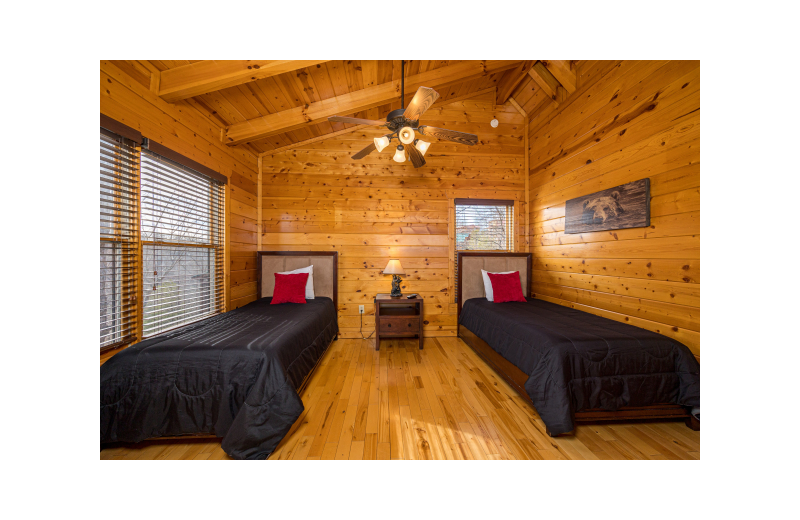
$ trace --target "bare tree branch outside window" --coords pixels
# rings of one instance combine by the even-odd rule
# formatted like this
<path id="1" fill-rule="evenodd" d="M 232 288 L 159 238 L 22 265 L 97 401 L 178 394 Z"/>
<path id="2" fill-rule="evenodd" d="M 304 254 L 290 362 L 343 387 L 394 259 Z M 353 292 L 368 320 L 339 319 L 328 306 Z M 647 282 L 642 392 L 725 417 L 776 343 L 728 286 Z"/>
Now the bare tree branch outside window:
<path id="1" fill-rule="evenodd" d="M 216 182 L 150 152 L 142 152 L 142 210 L 144 329 L 145 336 L 198 320 L 222 310 L 222 291 L 218 281 L 222 275 L 224 188 Z"/>
<path id="2" fill-rule="evenodd" d="M 456 258 L 459 251 L 513 251 L 513 206 L 505 205 L 483 205 L 455 204 L 455 250 Z M 456 284 L 458 264 L 456 260 L 455 264 Z M 456 297 L 454 293 L 454 302 Z"/>

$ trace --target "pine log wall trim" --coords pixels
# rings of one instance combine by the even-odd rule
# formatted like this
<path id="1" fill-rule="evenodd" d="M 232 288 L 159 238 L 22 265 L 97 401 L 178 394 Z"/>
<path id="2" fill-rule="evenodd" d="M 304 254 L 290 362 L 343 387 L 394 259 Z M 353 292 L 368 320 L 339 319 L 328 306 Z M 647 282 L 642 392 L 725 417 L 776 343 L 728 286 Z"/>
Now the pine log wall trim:
<path id="1" fill-rule="evenodd" d="M 167 103 L 150 90 L 150 73 L 135 62 L 100 60 L 100 113 L 139 132 L 143 135 L 227 178 L 226 193 L 226 250 L 228 271 L 225 282 L 227 310 L 238 308 L 256 299 L 257 203 L 257 186 L 258 176 L 257 157 L 247 150 L 227 147 L 220 140 L 221 127 L 198 110 L 190 100 Z"/>
<path id="2" fill-rule="evenodd" d="M 399 259 L 405 271 L 402 287 L 403 294 L 419 293 L 424 299 L 423 329 L 425 336 L 457 336 L 457 310 L 454 301 L 454 260 L 452 252 L 452 201 L 459 198 L 515 200 L 519 215 L 525 215 L 524 118 L 512 105 L 494 106 L 494 91 L 470 99 L 435 105 L 422 116 L 420 123 L 478 134 L 479 142 L 474 147 L 423 137 L 433 143 L 425 156 L 427 164 L 417 170 L 409 163 L 393 163 L 391 151 L 374 152 L 360 160 L 350 158 L 377 137 L 386 134 L 385 129 L 366 127 L 262 157 L 261 249 L 339 251 L 339 316 L 340 338 L 359 338 L 361 323 L 358 307 L 364 304 L 363 333 L 367 337 L 374 329 L 374 296 L 391 290 L 391 276 L 381 274 L 391 257 Z M 524 242 L 519 219 L 515 219 L 516 234 L 515 245 Z M 496 117 L 500 122 L 499 128 L 492 128 L 490 123 Z"/>
<path id="3" fill-rule="evenodd" d="M 577 66 L 577 90 L 564 102 L 529 119 L 529 246 L 533 254 L 532 294 L 537 298 L 572 307 L 661 333 L 686 344 L 699 359 L 700 349 L 700 65 L 698 61 L 628 61 L 616 62 L 582 61 Z M 566 200 L 645 178 L 650 178 L 650 227 L 572 234 L 564 234 Z"/>

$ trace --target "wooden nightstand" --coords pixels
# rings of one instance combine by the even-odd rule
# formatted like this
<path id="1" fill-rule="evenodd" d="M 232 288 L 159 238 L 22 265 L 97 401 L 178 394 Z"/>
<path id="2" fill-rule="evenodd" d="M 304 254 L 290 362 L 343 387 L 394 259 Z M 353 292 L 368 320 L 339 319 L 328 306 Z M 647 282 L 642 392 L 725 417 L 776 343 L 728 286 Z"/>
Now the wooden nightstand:
<path id="1" fill-rule="evenodd" d="M 423 299 L 419 297 L 409 299 L 404 296 L 399 298 L 393 298 L 388 294 L 378 294 L 374 300 L 376 325 L 376 350 L 379 350 L 381 337 L 419 337 L 419 349 L 423 349 Z"/>

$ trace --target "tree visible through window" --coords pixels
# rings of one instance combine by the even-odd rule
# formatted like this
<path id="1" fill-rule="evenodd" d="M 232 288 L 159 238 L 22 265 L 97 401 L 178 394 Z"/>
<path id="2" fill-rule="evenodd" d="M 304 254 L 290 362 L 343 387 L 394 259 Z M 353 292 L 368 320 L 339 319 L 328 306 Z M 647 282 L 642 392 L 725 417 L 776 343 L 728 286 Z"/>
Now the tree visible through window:
<path id="1" fill-rule="evenodd" d="M 142 195 L 141 200 L 143 256 L 143 335 L 147 336 L 207 317 L 223 310 L 224 212 L 224 185 L 149 151 L 142 151 Z"/>
<path id="2" fill-rule="evenodd" d="M 514 251 L 514 224 L 513 220 L 514 210 L 514 200 L 460 199 L 455 199 L 455 253 L 456 295 L 457 293 L 457 272 L 458 266 L 457 257 L 459 251 Z"/>
<path id="3" fill-rule="evenodd" d="M 135 338 L 137 313 L 136 296 L 137 290 L 138 212 L 138 151 L 135 143 L 101 127 L 100 132 L 100 305 L 100 349 L 115 347 L 131 341 Z"/>
<path id="4" fill-rule="evenodd" d="M 456 250 L 460 251 L 473 250 L 501 250 L 506 251 L 511 249 L 513 244 L 512 234 L 508 232 L 513 222 L 513 206 L 485 206 L 457 205 L 455 209 L 456 215 Z"/>

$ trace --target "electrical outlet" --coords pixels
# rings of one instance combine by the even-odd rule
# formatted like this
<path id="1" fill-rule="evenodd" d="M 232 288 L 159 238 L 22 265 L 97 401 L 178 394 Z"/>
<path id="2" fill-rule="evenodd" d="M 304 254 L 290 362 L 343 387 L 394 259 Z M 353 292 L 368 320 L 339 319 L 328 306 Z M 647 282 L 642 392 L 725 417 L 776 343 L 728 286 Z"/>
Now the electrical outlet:
<path id="1" fill-rule="evenodd" d="M 359 313 L 362 314 L 364 313 L 364 305 L 359 305 Z"/>

